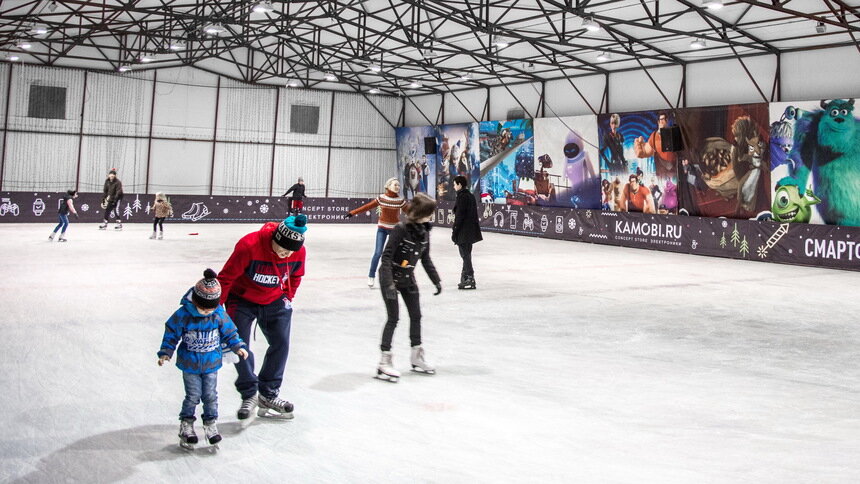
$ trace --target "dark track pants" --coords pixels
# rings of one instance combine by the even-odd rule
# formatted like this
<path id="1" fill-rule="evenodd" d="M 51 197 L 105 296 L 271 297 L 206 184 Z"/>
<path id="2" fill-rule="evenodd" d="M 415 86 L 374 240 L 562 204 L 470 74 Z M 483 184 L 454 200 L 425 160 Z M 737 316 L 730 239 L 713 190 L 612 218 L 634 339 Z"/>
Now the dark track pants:
<path id="1" fill-rule="evenodd" d="M 421 314 L 419 302 L 419 294 L 417 285 L 412 287 L 397 288 L 405 303 L 410 320 L 410 340 L 411 346 L 416 346 L 421 345 Z M 397 298 L 393 299 L 385 299 L 383 296 L 387 312 L 387 320 L 383 331 L 382 340 L 380 347 L 381 351 L 390 351 L 394 331 L 398 323 L 399 315 L 399 302 Z"/>

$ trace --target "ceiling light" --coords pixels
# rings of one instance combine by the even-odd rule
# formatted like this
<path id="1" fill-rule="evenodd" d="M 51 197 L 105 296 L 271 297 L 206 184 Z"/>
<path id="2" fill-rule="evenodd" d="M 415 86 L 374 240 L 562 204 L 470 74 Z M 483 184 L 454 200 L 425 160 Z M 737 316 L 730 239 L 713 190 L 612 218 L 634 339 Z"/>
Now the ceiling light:
<path id="1" fill-rule="evenodd" d="M 817 33 L 822 34 L 826 32 L 827 30 L 827 26 L 823 22 L 819 21 L 816 26 L 815 29 Z"/>
<path id="2" fill-rule="evenodd" d="M 464 73 L 460 78 L 460 80 L 467 81 L 472 80 L 472 75 L 468 73 Z"/>
<path id="3" fill-rule="evenodd" d="M 589 31 L 594 32 L 600 30 L 600 25 L 595 21 L 592 16 L 584 18 L 582 23 L 582 27 Z"/>
<path id="4" fill-rule="evenodd" d="M 150 55 L 146 54 L 141 54 L 138 59 L 139 62 L 144 63 L 148 63 L 154 60 Z"/>
<path id="5" fill-rule="evenodd" d="M 438 57 L 439 55 L 436 51 L 431 48 L 423 48 L 425 49 L 421 49 L 421 55 L 426 59 L 430 59 Z"/>
<path id="6" fill-rule="evenodd" d="M 724 4 L 723 4 L 722 0 L 704 0 L 702 4 L 702 6 L 711 10 L 718 10 L 722 8 L 723 8 Z"/>
<path id="7" fill-rule="evenodd" d="M 26 41 L 19 41 L 16 45 L 17 48 L 25 50 L 28 50 L 32 48 L 32 44 L 30 42 Z"/>
<path id="8" fill-rule="evenodd" d="M 371 88 L 368 92 L 371 94 L 378 94 L 380 92 L 379 89 L 375 88 Z"/>
<path id="9" fill-rule="evenodd" d="M 224 26 L 218 23 L 210 23 L 205 25 L 203 29 L 206 34 L 213 35 L 219 35 L 226 32 Z"/>
<path id="10" fill-rule="evenodd" d="M 611 59 L 611 53 L 604 51 L 602 51 L 595 59 L 599 62 L 603 62 L 607 61 Z"/>
<path id="11" fill-rule="evenodd" d="M 416 81 L 413 81 L 407 86 L 414 89 L 422 87 L 422 85 L 420 82 Z"/>
<path id="12" fill-rule="evenodd" d="M 294 80 L 291 80 L 286 83 L 287 88 L 288 87 L 298 87 L 298 82 Z"/>
<path id="13" fill-rule="evenodd" d="M 51 1 L 47 8 L 50 12 L 54 12 L 57 8 L 57 6 L 56 1 Z"/>
<path id="14" fill-rule="evenodd" d="M 705 40 L 702 38 L 695 38 L 690 44 L 690 48 L 693 49 L 701 49 L 705 47 L 706 45 Z"/>
<path id="15" fill-rule="evenodd" d="M 30 30 L 29 33 L 32 35 L 44 35 L 48 33 L 48 29 L 46 26 L 42 25 L 33 25 Z"/>
<path id="16" fill-rule="evenodd" d="M 499 49 L 503 49 L 509 46 L 510 45 L 510 41 L 506 38 L 502 36 L 498 35 L 494 35 L 491 43 Z"/>
<path id="17" fill-rule="evenodd" d="M 13 62 L 16 61 L 17 61 L 21 58 L 18 55 L 14 54 L 8 54 L 5 56 L 5 60 Z"/>
<path id="18" fill-rule="evenodd" d="M 169 45 L 169 49 L 173 51 L 178 51 L 185 50 L 187 45 L 185 41 L 181 40 L 172 40 Z"/>
<path id="19" fill-rule="evenodd" d="M 117 68 L 118 72 L 122 73 L 127 72 L 131 70 L 131 66 L 127 65 L 123 65 Z"/>
<path id="20" fill-rule="evenodd" d="M 523 64 L 523 69 L 528 72 L 534 72 L 535 70 L 535 66 L 533 63 L 529 62 Z"/>
<path id="21" fill-rule="evenodd" d="M 275 10 L 272 4 L 271 0 L 263 0 L 254 5 L 252 10 L 256 13 L 269 13 Z"/>
<path id="22" fill-rule="evenodd" d="M 336 75 L 332 73 L 326 73 L 325 76 L 325 80 L 331 82 L 336 82 L 338 79 Z"/>
<path id="23" fill-rule="evenodd" d="M 382 71 L 382 69 L 381 65 L 377 64 L 373 64 L 369 66 L 369 69 L 371 72 L 378 73 Z"/>

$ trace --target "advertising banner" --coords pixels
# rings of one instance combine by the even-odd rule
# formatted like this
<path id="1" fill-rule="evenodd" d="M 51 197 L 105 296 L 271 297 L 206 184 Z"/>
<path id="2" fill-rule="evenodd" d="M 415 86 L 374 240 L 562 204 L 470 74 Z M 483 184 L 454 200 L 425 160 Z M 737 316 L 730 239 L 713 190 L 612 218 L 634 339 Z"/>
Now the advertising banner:
<path id="1" fill-rule="evenodd" d="M 479 133 L 480 145 L 480 197 L 499 204 L 526 205 L 529 199 L 534 197 L 534 193 L 519 187 L 520 179 L 534 171 L 534 136 L 532 120 L 515 120 L 511 121 L 492 121 L 480 123 Z"/>
<path id="2" fill-rule="evenodd" d="M 591 209 L 600 209 L 600 180 L 598 166 L 598 142 L 596 116 L 578 116 L 535 119 L 534 164 L 520 179 L 519 187 L 522 192 L 535 194 L 526 199 L 529 205 L 549 206 Z"/>
<path id="3" fill-rule="evenodd" d="M 444 125 L 437 128 L 437 141 L 438 151 L 436 172 L 437 176 L 436 194 L 438 200 L 456 200 L 456 192 L 453 186 L 453 180 L 457 175 L 466 177 L 470 191 L 475 194 L 478 190 L 480 177 L 480 166 L 478 149 L 479 143 L 479 125 L 475 123 L 468 124 Z"/>
<path id="4" fill-rule="evenodd" d="M 436 183 L 437 155 L 426 153 L 425 139 L 429 139 L 432 143 L 436 137 L 436 131 L 431 125 L 421 127 L 404 127 L 395 129 L 397 172 L 401 182 L 403 197 L 410 201 L 417 192 L 425 193 L 436 199 Z"/>

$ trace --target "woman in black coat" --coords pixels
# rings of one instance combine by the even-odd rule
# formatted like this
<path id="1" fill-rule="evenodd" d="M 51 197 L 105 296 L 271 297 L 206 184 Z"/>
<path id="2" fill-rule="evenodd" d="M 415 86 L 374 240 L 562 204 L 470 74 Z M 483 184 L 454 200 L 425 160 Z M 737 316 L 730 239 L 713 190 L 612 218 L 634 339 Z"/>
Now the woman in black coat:
<path id="1" fill-rule="evenodd" d="M 455 215 L 452 233 L 452 242 L 458 246 L 463 263 L 461 274 L 461 279 L 457 289 L 476 289 L 475 277 L 471 259 L 472 245 L 482 240 L 482 236 L 478 218 L 477 205 L 475 198 L 468 188 L 468 180 L 463 176 L 456 176 L 453 181 L 457 196 L 454 209 Z"/>

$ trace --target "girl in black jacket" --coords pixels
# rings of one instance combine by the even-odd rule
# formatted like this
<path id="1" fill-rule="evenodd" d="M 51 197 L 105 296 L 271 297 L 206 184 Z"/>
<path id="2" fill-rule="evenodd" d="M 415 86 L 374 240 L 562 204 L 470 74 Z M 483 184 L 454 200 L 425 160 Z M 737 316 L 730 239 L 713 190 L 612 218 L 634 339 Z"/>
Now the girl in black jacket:
<path id="1" fill-rule="evenodd" d="M 386 381 L 397 382 L 401 374 L 392 365 L 391 345 L 394 331 L 397 325 L 399 316 L 398 291 L 404 300 L 410 319 L 411 363 L 413 371 L 429 374 L 435 374 L 435 368 L 424 360 L 424 351 L 421 345 L 421 317 L 418 286 L 414 274 L 415 267 L 420 260 L 427 274 L 437 289 L 434 295 L 438 295 L 442 289 L 440 279 L 430 257 L 429 250 L 429 221 L 436 206 L 435 200 L 422 193 L 417 193 L 407 209 L 408 222 L 399 222 L 392 230 L 382 254 L 379 275 L 382 292 L 387 312 L 387 318 L 380 347 L 382 353 L 376 377 Z"/>

